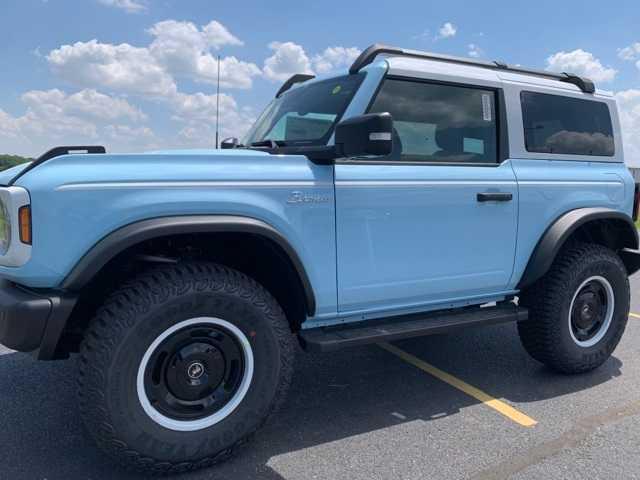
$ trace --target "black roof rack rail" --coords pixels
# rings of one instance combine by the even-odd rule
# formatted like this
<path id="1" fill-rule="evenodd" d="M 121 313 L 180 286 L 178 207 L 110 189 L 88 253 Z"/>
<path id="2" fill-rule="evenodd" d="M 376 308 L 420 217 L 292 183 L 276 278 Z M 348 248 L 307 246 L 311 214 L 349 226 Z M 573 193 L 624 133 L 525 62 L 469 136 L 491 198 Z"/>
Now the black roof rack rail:
<path id="1" fill-rule="evenodd" d="M 355 61 L 350 68 L 349 73 L 355 74 L 368 64 L 372 63 L 377 56 L 383 54 L 433 60 L 458 64 L 474 66 L 496 70 L 501 70 L 538 76 L 552 79 L 576 85 L 585 93 L 595 93 L 595 85 L 590 79 L 569 73 L 556 73 L 543 70 L 530 69 L 511 65 L 498 61 L 487 61 L 412 50 L 408 50 L 379 44 L 374 44 L 365 49 Z"/>
<path id="2" fill-rule="evenodd" d="M 39 165 L 53 158 L 74 153 L 95 154 L 105 154 L 106 150 L 104 146 L 59 146 L 61 147 L 56 147 L 48 151 L 32 162 L 29 166 L 25 168 L 8 182 L 8 185 L 12 185 L 19 178 Z"/>
<path id="3" fill-rule="evenodd" d="M 294 74 L 286 81 L 278 91 L 275 96 L 275 98 L 279 98 L 282 94 L 289 90 L 292 86 L 298 83 L 302 83 L 315 78 L 315 75 L 305 74 Z"/>

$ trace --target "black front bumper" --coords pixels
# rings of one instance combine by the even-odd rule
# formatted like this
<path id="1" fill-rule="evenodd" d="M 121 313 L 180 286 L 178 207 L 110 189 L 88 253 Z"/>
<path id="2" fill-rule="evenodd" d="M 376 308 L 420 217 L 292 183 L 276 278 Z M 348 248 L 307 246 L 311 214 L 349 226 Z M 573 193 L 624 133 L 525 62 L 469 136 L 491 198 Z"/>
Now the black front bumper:
<path id="1" fill-rule="evenodd" d="M 52 290 L 42 291 L 30 290 L 7 281 L 0 281 L 0 343 L 13 350 L 24 352 L 35 352 L 37 358 L 45 360 L 54 358 L 56 346 L 68 318 L 76 302 L 75 296 Z"/>

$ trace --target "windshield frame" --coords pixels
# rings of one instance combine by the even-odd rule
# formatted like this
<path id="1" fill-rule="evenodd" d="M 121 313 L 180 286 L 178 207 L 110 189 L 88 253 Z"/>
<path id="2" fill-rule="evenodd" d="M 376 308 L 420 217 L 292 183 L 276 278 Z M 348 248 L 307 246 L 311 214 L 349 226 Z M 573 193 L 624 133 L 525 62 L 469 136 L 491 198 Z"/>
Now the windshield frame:
<path id="1" fill-rule="evenodd" d="M 336 76 L 320 80 L 315 80 L 308 83 L 306 82 L 288 91 L 272 100 L 258 117 L 247 133 L 244 136 L 241 142 L 242 145 L 249 146 L 253 143 L 260 143 L 270 140 L 263 138 L 259 139 L 253 138 L 260 126 L 274 109 L 286 99 L 288 95 L 295 94 L 301 94 L 303 89 L 320 85 L 326 83 L 338 81 L 341 79 L 356 78 L 353 91 L 350 97 L 341 109 L 336 115 L 331 125 L 322 137 L 315 139 L 289 140 L 274 140 L 274 143 L 287 147 L 320 146 L 326 146 L 328 142 L 332 137 L 336 126 L 342 119 L 360 88 L 366 76 L 366 72 L 363 71 L 356 74 L 351 74 Z M 269 133 L 286 113 L 279 117 L 278 121 L 271 125 Z"/>

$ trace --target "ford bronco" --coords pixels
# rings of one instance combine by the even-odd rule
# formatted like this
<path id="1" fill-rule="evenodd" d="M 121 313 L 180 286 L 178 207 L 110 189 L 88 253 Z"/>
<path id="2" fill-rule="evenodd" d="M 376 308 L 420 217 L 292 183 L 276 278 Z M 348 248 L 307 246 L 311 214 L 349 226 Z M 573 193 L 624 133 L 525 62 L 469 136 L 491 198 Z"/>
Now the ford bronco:
<path id="1" fill-rule="evenodd" d="M 0 343 L 45 361 L 78 353 L 79 409 L 90 433 L 102 449 L 126 468 L 166 474 L 194 469 L 223 460 L 260 428 L 283 399 L 291 379 L 297 343 L 307 350 L 328 352 L 340 348 L 515 321 L 524 349 L 536 360 L 561 373 L 589 372 L 607 360 L 623 335 L 629 311 L 630 293 L 628 276 L 640 268 L 635 218 L 639 193 L 624 162 L 616 100 L 584 77 L 375 45 L 366 49 L 344 75 L 320 78 L 297 74 L 286 82 L 243 140 L 226 139 L 220 150 L 162 151 L 143 154 L 106 154 L 103 147 L 58 147 L 35 161 L 0 172 Z"/>

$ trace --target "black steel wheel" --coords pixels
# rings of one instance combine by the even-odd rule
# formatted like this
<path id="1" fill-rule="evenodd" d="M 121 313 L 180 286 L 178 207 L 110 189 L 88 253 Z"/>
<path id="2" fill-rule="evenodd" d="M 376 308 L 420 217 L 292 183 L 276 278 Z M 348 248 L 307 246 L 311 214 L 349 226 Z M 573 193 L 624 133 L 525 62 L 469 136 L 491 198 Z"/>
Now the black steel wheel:
<path id="1" fill-rule="evenodd" d="M 615 300 L 612 286 L 607 279 L 601 276 L 592 276 L 583 281 L 576 291 L 571 303 L 569 317 L 571 338 L 581 347 L 588 347 L 594 345 L 603 338 L 611 324 L 614 311 Z"/>
<path id="2" fill-rule="evenodd" d="M 140 402 L 148 415 L 162 426 L 173 430 L 188 431 L 203 429 L 225 419 L 240 404 L 249 387 L 253 374 L 253 355 L 249 341 L 242 331 L 229 322 L 218 318 L 202 317 L 184 320 L 164 332 L 150 345 L 142 359 L 138 372 L 137 389 Z"/>

